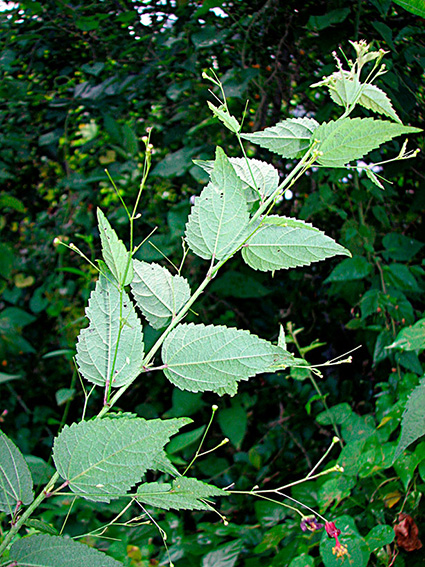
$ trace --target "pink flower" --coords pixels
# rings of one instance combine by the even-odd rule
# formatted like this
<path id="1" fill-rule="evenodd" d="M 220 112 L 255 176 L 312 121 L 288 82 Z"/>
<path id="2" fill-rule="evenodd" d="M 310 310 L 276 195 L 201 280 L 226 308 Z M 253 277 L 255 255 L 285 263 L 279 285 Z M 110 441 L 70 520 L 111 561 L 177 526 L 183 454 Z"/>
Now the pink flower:
<path id="1" fill-rule="evenodd" d="M 332 550 L 333 554 L 337 557 L 342 557 L 348 553 L 348 548 L 340 542 L 338 538 L 342 531 L 336 527 L 334 522 L 325 522 L 325 529 L 328 537 L 335 539 L 335 545 Z"/>

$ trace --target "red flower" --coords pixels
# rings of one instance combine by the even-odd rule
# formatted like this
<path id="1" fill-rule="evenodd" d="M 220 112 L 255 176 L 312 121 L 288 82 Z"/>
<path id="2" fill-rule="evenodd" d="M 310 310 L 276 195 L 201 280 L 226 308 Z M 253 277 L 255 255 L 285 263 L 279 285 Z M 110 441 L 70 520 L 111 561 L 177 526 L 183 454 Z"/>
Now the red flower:
<path id="1" fill-rule="evenodd" d="M 342 557 L 348 553 L 348 548 L 341 543 L 338 538 L 342 531 L 336 527 L 334 522 L 325 522 L 325 529 L 328 537 L 335 539 L 335 545 L 332 550 L 334 555 L 337 557 Z"/>

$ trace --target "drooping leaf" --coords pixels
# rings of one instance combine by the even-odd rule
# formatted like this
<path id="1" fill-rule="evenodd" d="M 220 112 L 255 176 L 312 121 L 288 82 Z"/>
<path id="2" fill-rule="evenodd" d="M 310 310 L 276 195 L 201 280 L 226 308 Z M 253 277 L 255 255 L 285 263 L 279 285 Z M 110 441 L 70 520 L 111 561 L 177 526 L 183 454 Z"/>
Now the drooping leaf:
<path id="1" fill-rule="evenodd" d="M 350 255 L 350 252 L 322 232 L 311 225 L 300 220 L 287 217 L 271 216 L 264 219 L 258 228 L 245 244 L 242 250 L 242 256 L 245 262 L 255 270 L 269 271 L 292 268 L 307 265 L 339 254 Z"/>
<path id="2" fill-rule="evenodd" d="M 29 505 L 33 500 L 33 483 L 30 471 L 21 453 L 14 443 L 0 430 L 0 510 L 8 514 L 13 515 L 16 505 L 20 502 L 24 505 Z"/>
<path id="3" fill-rule="evenodd" d="M 146 420 L 142 418 L 121 418 L 117 419 L 105 418 L 65 426 L 54 442 L 53 451 L 53 458 L 58 472 L 64 480 L 68 481 L 70 490 L 89 500 L 107 502 L 124 494 L 141 479 L 146 470 L 155 468 L 164 458 L 163 446 L 169 441 L 170 436 L 174 434 L 183 426 L 191 422 L 189 418 Z"/>
<path id="4" fill-rule="evenodd" d="M 341 106 L 348 108 L 357 98 L 362 86 L 356 76 L 351 76 L 351 74 L 345 71 L 341 76 L 341 72 L 338 71 L 332 75 L 332 79 L 327 86 L 328 86 L 330 96 L 335 103 Z"/>
<path id="5" fill-rule="evenodd" d="M 316 120 L 309 118 L 291 118 L 278 123 L 272 127 L 266 128 L 262 131 L 249 134 L 244 134 L 240 136 L 247 140 L 282 156 L 286 158 L 292 158 L 297 157 L 299 153 L 308 149 L 310 145 L 313 133 L 318 128 L 319 124 Z"/>
<path id="6" fill-rule="evenodd" d="M 137 499 L 139 502 L 167 510 L 172 509 L 179 510 L 183 509 L 190 510 L 211 510 L 212 506 L 208 501 L 211 497 L 218 496 L 228 496 L 229 493 L 212 485 L 207 484 L 194 478 L 189 478 L 180 476 L 171 483 L 173 484 L 155 482 L 142 484 L 137 491 Z"/>
<path id="7" fill-rule="evenodd" d="M 413 391 L 409 397 L 403 414 L 401 426 L 401 434 L 399 442 L 394 455 L 394 462 L 409 445 L 421 437 L 425 434 L 425 414 L 424 410 L 425 402 L 425 377 L 422 377 L 418 386 Z"/>
<path id="8" fill-rule="evenodd" d="M 132 291 L 137 304 L 146 318 L 154 329 L 160 329 L 166 326 L 188 300 L 190 297 L 190 288 L 186 279 L 178 275 L 172 276 L 166 268 L 154 263 L 150 263 L 134 260 L 134 278 L 131 285 Z"/>
<path id="9" fill-rule="evenodd" d="M 119 387 L 130 382 L 136 378 L 141 371 L 143 358 L 143 340 L 142 327 L 134 308 L 127 294 L 122 290 L 122 308 L 120 312 L 121 295 L 119 291 L 112 282 L 101 275 L 90 297 L 86 313 L 90 323 L 89 327 L 82 330 L 78 339 L 76 360 L 81 373 L 85 379 L 97 385 L 104 386 L 108 379 L 113 387 Z M 119 349 L 117 344 L 119 339 Z"/>
<path id="10" fill-rule="evenodd" d="M 122 563 L 93 548 L 65 537 L 56 536 L 44 534 L 37 534 L 29 537 L 25 537 L 15 542 L 11 547 L 9 559 L 21 567 L 122 567 Z"/>
<path id="11" fill-rule="evenodd" d="M 212 102 L 207 101 L 208 106 L 213 113 L 229 130 L 235 133 L 239 132 L 241 127 L 236 118 L 227 111 L 225 107 L 221 106 L 222 107 L 217 107 L 211 103 Z"/>
<path id="12" fill-rule="evenodd" d="M 101 210 L 97 208 L 97 214 L 99 230 L 102 246 L 102 254 L 105 262 L 112 274 L 120 285 L 127 285 L 132 282 L 133 275 L 131 259 L 131 254 L 126 249 L 124 243 L 120 240 L 107 219 Z"/>
<path id="13" fill-rule="evenodd" d="M 186 227 L 186 240 L 191 250 L 200 257 L 206 259 L 215 258 L 219 260 L 224 258 L 243 242 L 247 234 L 246 230 L 249 220 L 248 209 L 241 182 L 229 160 L 221 149 L 217 148 L 216 158 L 214 168 L 211 174 L 211 181 L 203 190 L 200 196 L 195 199 Z"/>
<path id="14" fill-rule="evenodd" d="M 344 167 L 348 162 L 361 158 L 374 149 L 397 136 L 410 133 L 416 133 L 422 131 L 420 129 L 384 120 L 376 120 L 372 118 L 344 118 L 344 119 L 321 124 L 314 132 L 314 136 L 319 142 L 316 148 L 322 154 L 316 159 L 321 165 L 329 167 Z"/>
<path id="15" fill-rule="evenodd" d="M 292 365 L 293 357 L 287 351 L 243 330 L 211 325 L 207 326 L 191 323 L 178 325 L 167 337 L 163 345 L 162 356 L 165 366 L 164 373 L 171 382 L 181 389 L 188 390 L 193 392 L 204 391 L 213 391 L 221 395 L 225 393 L 232 395 L 236 394 L 238 381 L 247 379 L 257 374 Z"/>
<path id="16" fill-rule="evenodd" d="M 255 159 L 233 158 L 229 158 L 230 163 L 232 164 L 238 177 L 242 180 L 244 193 L 248 203 L 253 203 L 261 198 L 267 197 L 273 193 L 277 188 L 279 183 L 279 175 L 278 171 L 273 165 L 263 161 Z M 195 160 L 194 163 L 200 166 L 209 174 L 213 171 L 214 165 L 214 161 L 210 160 Z"/>
<path id="17" fill-rule="evenodd" d="M 362 94 L 358 101 L 360 105 L 379 114 L 383 114 L 391 118 L 398 123 L 403 124 L 395 111 L 389 98 L 386 93 L 373 84 L 368 84 L 363 86 Z"/>

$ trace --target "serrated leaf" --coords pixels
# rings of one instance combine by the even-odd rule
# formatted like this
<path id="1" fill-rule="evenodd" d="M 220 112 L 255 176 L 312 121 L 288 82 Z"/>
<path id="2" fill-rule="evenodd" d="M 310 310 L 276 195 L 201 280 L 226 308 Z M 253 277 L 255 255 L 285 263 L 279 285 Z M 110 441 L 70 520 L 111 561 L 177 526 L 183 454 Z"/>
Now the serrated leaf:
<path id="1" fill-rule="evenodd" d="M 14 443 L 0 430 L 0 510 L 8 514 L 13 515 L 17 504 L 29 505 L 34 500 L 33 489 L 33 483 L 30 471 L 21 453 Z"/>
<path id="2" fill-rule="evenodd" d="M 99 231 L 102 245 L 102 254 L 105 262 L 112 274 L 119 284 L 124 286 L 131 283 L 133 276 L 131 258 L 131 254 L 126 249 L 124 243 L 120 240 L 102 211 L 98 207 L 97 214 Z"/>
<path id="3" fill-rule="evenodd" d="M 228 158 L 221 149 L 217 148 L 215 164 L 214 169 L 211 174 L 211 181 L 203 190 L 200 196 L 195 199 L 186 227 L 186 240 L 191 250 L 200 257 L 206 259 L 214 258 L 221 260 L 239 246 L 247 236 L 247 229 L 249 218 L 247 203 L 242 188 L 242 184 Z"/>
<path id="4" fill-rule="evenodd" d="M 93 548 L 70 539 L 63 537 L 44 534 L 37 534 L 29 537 L 25 537 L 15 542 L 10 549 L 10 553 L 9 560 L 20 567 L 122 567 L 122 563 Z"/>
<path id="5" fill-rule="evenodd" d="M 422 377 L 419 384 L 412 392 L 408 399 L 402 418 L 400 439 L 394 455 L 394 461 L 396 461 L 403 451 L 412 443 L 421 437 L 425 434 L 425 414 L 424 410 L 425 402 L 425 377 Z"/>
<path id="6" fill-rule="evenodd" d="M 246 243 L 242 250 L 242 256 L 245 262 L 255 270 L 270 271 L 292 268 L 307 265 L 339 254 L 350 255 L 350 252 L 310 224 L 300 220 L 287 217 L 269 216 L 263 220 L 259 227 Z"/>
<path id="7" fill-rule="evenodd" d="M 351 76 L 351 74 L 346 72 L 346 73 L 342 75 L 338 72 L 332 75 L 332 81 L 328 84 L 329 94 L 334 102 L 339 105 L 348 108 L 356 99 L 362 86 L 356 76 Z"/>
<path id="8" fill-rule="evenodd" d="M 373 111 L 379 114 L 383 114 L 391 118 L 398 123 L 403 124 L 396 113 L 389 98 L 386 93 L 374 85 L 372 84 L 366 84 L 363 87 L 362 95 L 357 102 L 364 107 Z"/>
<path id="9" fill-rule="evenodd" d="M 319 164 L 329 167 L 344 167 L 348 162 L 361 158 L 374 149 L 378 148 L 382 144 L 400 135 L 420 132 L 420 129 L 384 120 L 376 120 L 372 118 L 346 118 L 321 124 L 315 131 L 314 136 L 318 143 L 315 149 L 323 153 L 317 159 Z"/>
<path id="10" fill-rule="evenodd" d="M 273 193 L 277 188 L 279 183 L 279 175 L 278 171 L 273 165 L 263 161 L 254 159 L 234 158 L 229 158 L 230 163 L 232 164 L 238 177 L 242 180 L 244 193 L 248 203 L 250 204 L 262 198 L 267 197 Z M 213 171 L 214 161 L 210 160 L 194 160 L 194 163 L 200 166 L 209 174 Z"/>
<path id="11" fill-rule="evenodd" d="M 171 436 L 177 432 L 182 426 L 191 422 L 189 418 L 163 420 L 159 419 L 147 420 L 140 418 L 127 418 L 115 419 L 105 418 L 66 426 L 54 441 L 53 457 L 57 470 L 61 477 L 69 483 L 69 488 L 75 493 L 89 500 L 107 502 L 124 494 L 137 483 L 148 469 L 155 469 L 156 465 L 164 459 L 163 448 Z"/>
<path id="12" fill-rule="evenodd" d="M 262 131 L 249 134 L 244 134 L 240 136 L 247 140 L 282 156 L 286 158 L 292 158 L 297 157 L 299 153 L 308 149 L 310 145 L 313 133 L 320 124 L 315 120 L 310 118 L 291 118 L 278 123 L 272 127 L 266 128 Z"/>
<path id="13" fill-rule="evenodd" d="M 394 0 L 395 4 L 397 4 L 402 7 L 406 10 L 420 17 L 425 18 L 425 8 L 423 0 Z"/>
<path id="14" fill-rule="evenodd" d="M 172 319 L 189 299 L 191 294 L 189 285 L 186 279 L 178 275 L 172 276 L 166 268 L 154 263 L 150 263 L 134 260 L 133 264 L 134 270 L 134 276 L 131 286 L 132 291 L 137 304 L 146 318 L 154 329 L 160 329 L 169 324 Z"/>
<path id="15" fill-rule="evenodd" d="M 212 510 L 211 504 L 206 501 L 212 497 L 217 496 L 228 496 L 229 493 L 212 485 L 207 484 L 194 478 L 180 477 L 173 480 L 172 484 L 166 483 L 162 484 L 155 482 L 142 484 L 137 491 L 137 499 L 139 502 L 163 509 L 168 510 L 172 509 L 177 510 Z"/>
<path id="16" fill-rule="evenodd" d="M 211 102 L 207 101 L 208 106 L 215 116 L 231 131 L 235 133 L 239 132 L 241 127 L 236 118 L 229 113 L 224 106 L 218 107 L 214 106 Z"/>
<path id="17" fill-rule="evenodd" d="M 163 344 L 162 357 L 165 366 L 164 373 L 171 382 L 181 389 L 194 392 L 205 391 L 213 391 L 221 395 L 225 393 L 232 395 L 236 394 L 238 381 L 247 379 L 263 372 L 275 370 L 292 365 L 293 356 L 285 350 L 243 330 L 211 325 L 207 326 L 191 323 L 178 325 L 167 337 Z"/>
<path id="18" fill-rule="evenodd" d="M 123 291 L 122 307 L 120 311 L 120 292 L 113 283 L 101 275 L 96 285 L 95 290 L 91 293 L 86 313 L 90 323 L 89 327 L 82 330 L 78 338 L 76 360 L 80 371 L 85 379 L 97 385 L 104 386 L 109 379 L 112 387 L 118 387 L 129 383 L 137 377 L 141 370 L 143 358 L 143 338 L 142 327 L 134 308 L 127 294 Z M 119 338 L 119 348 L 116 347 Z"/>

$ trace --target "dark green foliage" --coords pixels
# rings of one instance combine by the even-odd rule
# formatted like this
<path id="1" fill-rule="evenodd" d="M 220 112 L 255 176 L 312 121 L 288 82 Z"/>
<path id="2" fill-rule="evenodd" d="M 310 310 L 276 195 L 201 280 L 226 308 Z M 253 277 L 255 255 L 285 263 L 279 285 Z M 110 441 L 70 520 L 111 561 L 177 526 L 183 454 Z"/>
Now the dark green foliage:
<path id="1" fill-rule="evenodd" d="M 33 454 L 48 461 L 53 438 L 64 423 L 79 418 L 84 397 L 72 359 L 89 293 L 94 288 L 95 270 L 74 252 L 53 245 L 54 236 L 76 244 L 90 260 L 100 251 L 94 211 L 101 204 L 123 241 L 125 215 L 105 173 L 105 167 L 125 200 L 134 199 L 143 173 L 142 138 L 152 125 L 153 171 L 142 199 L 143 218 L 134 237 L 137 245 L 157 225 L 157 232 L 138 251 L 139 261 L 162 261 L 158 248 L 178 265 L 191 196 L 199 193 L 209 176 L 191 160 L 210 160 L 217 143 L 230 155 L 239 155 L 234 135 L 210 114 L 202 71 L 217 66 L 233 113 L 241 123 L 246 98 L 250 100 L 243 131 L 259 131 L 286 118 L 310 117 L 320 122 L 337 119 L 336 108 L 325 91 L 308 87 L 334 70 L 331 54 L 340 44 L 351 58 L 346 38 L 364 38 L 387 51 L 388 72 L 379 79 L 401 121 L 416 127 L 424 123 L 424 92 L 425 47 L 422 18 L 389 1 L 312 2 L 136 1 L 123 0 L 86 3 L 24 0 L 17 9 L 0 13 L 0 125 L 0 309 L 0 400 L 1 426 L 25 455 Z M 330 456 L 346 470 L 293 487 L 288 494 L 333 519 L 351 517 L 343 531 L 358 549 L 357 565 L 386 565 L 391 561 L 383 546 L 393 545 L 389 530 L 401 510 L 411 514 L 424 534 L 425 516 L 419 506 L 425 483 L 425 450 L 415 434 L 403 438 L 403 454 L 394 462 L 403 411 L 409 416 L 409 395 L 423 389 L 423 347 L 410 348 L 410 327 L 424 317 L 424 151 L 417 158 L 383 166 L 383 192 L 364 171 L 320 168 L 293 186 L 293 198 L 280 202 L 278 214 L 305 219 L 349 250 L 354 257 L 285 273 L 284 278 L 247 270 L 238 257 L 209 288 L 194 308 L 209 323 L 241 327 L 276 342 L 280 323 L 284 326 L 289 350 L 318 365 L 361 344 L 352 364 L 325 368 L 319 396 L 304 369 L 262 377 L 242 384 L 237 399 L 221 399 L 217 419 L 206 444 L 211 449 L 227 436 L 231 443 L 194 463 L 193 475 L 217 486 L 249 490 L 256 484 L 272 488 L 299 479 L 323 455 L 337 429 L 345 445 L 339 454 L 336 446 Z M 221 502 L 220 509 L 230 520 L 225 527 L 211 512 L 181 513 L 148 509 L 168 535 L 170 555 L 176 567 L 221 565 L 227 567 L 339 565 L 331 551 L 335 543 L 320 532 L 301 532 L 297 516 L 272 503 L 234 494 Z M 215 396 L 183 393 L 156 375 L 147 383 L 138 383 L 120 401 L 120 408 L 145 418 L 191 416 L 195 421 L 193 438 L 184 438 L 168 455 L 176 467 L 188 465 L 198 445 Z M 129 528 L 111 524 L 107 533 L 116 542 L 87 538 L 124 564 L 145 567 L 152 561 L 166 560 L 159 534 L 150 524 Z M 118 502 L 99 512 L 96 506 L 80 499 L 76 501 L 66 524 L 71 536 L 100 529 L 121 510 Z M 26 525 L 43 533 L 59 532 L 69 510 L 70 497 L 63 496 L 43 502 L 40 524 Z M 271 159 L 279 171 L 285 171 L 287 160 L 251 144 L 246 147 L 249 158 Z M 396 138 L 370 156 L 375 164 L 398 154 L 404 138 Z M 393 567 L 422 565 L 420 552 L 401 551 Z M 188 256 L 191 281 L 200 280 L 203 267 L 198 258 Z M 143 330 L 147 351 L 156 340 L 156 329 Z M 89 418 L 104 394 L 94 392 L 88 402 Z M 27 459 L 35 484 L 47 482 L 33 471 L 42 463 Z M 137 7 L 152 18 L 149 25 L 140 21 Z M 424 146 L 421 134 L 408 147 Z M 18 542 L 11 559 L 22 557 Z M 123 523 L 142 511 L 123 514 Z M 188 322 L 198 322 L 197 314 L 189 313 Z M 327 345 L 314 348 L 317 337 Z M 227 18 L 211 10 L 221 7 Z"/>

